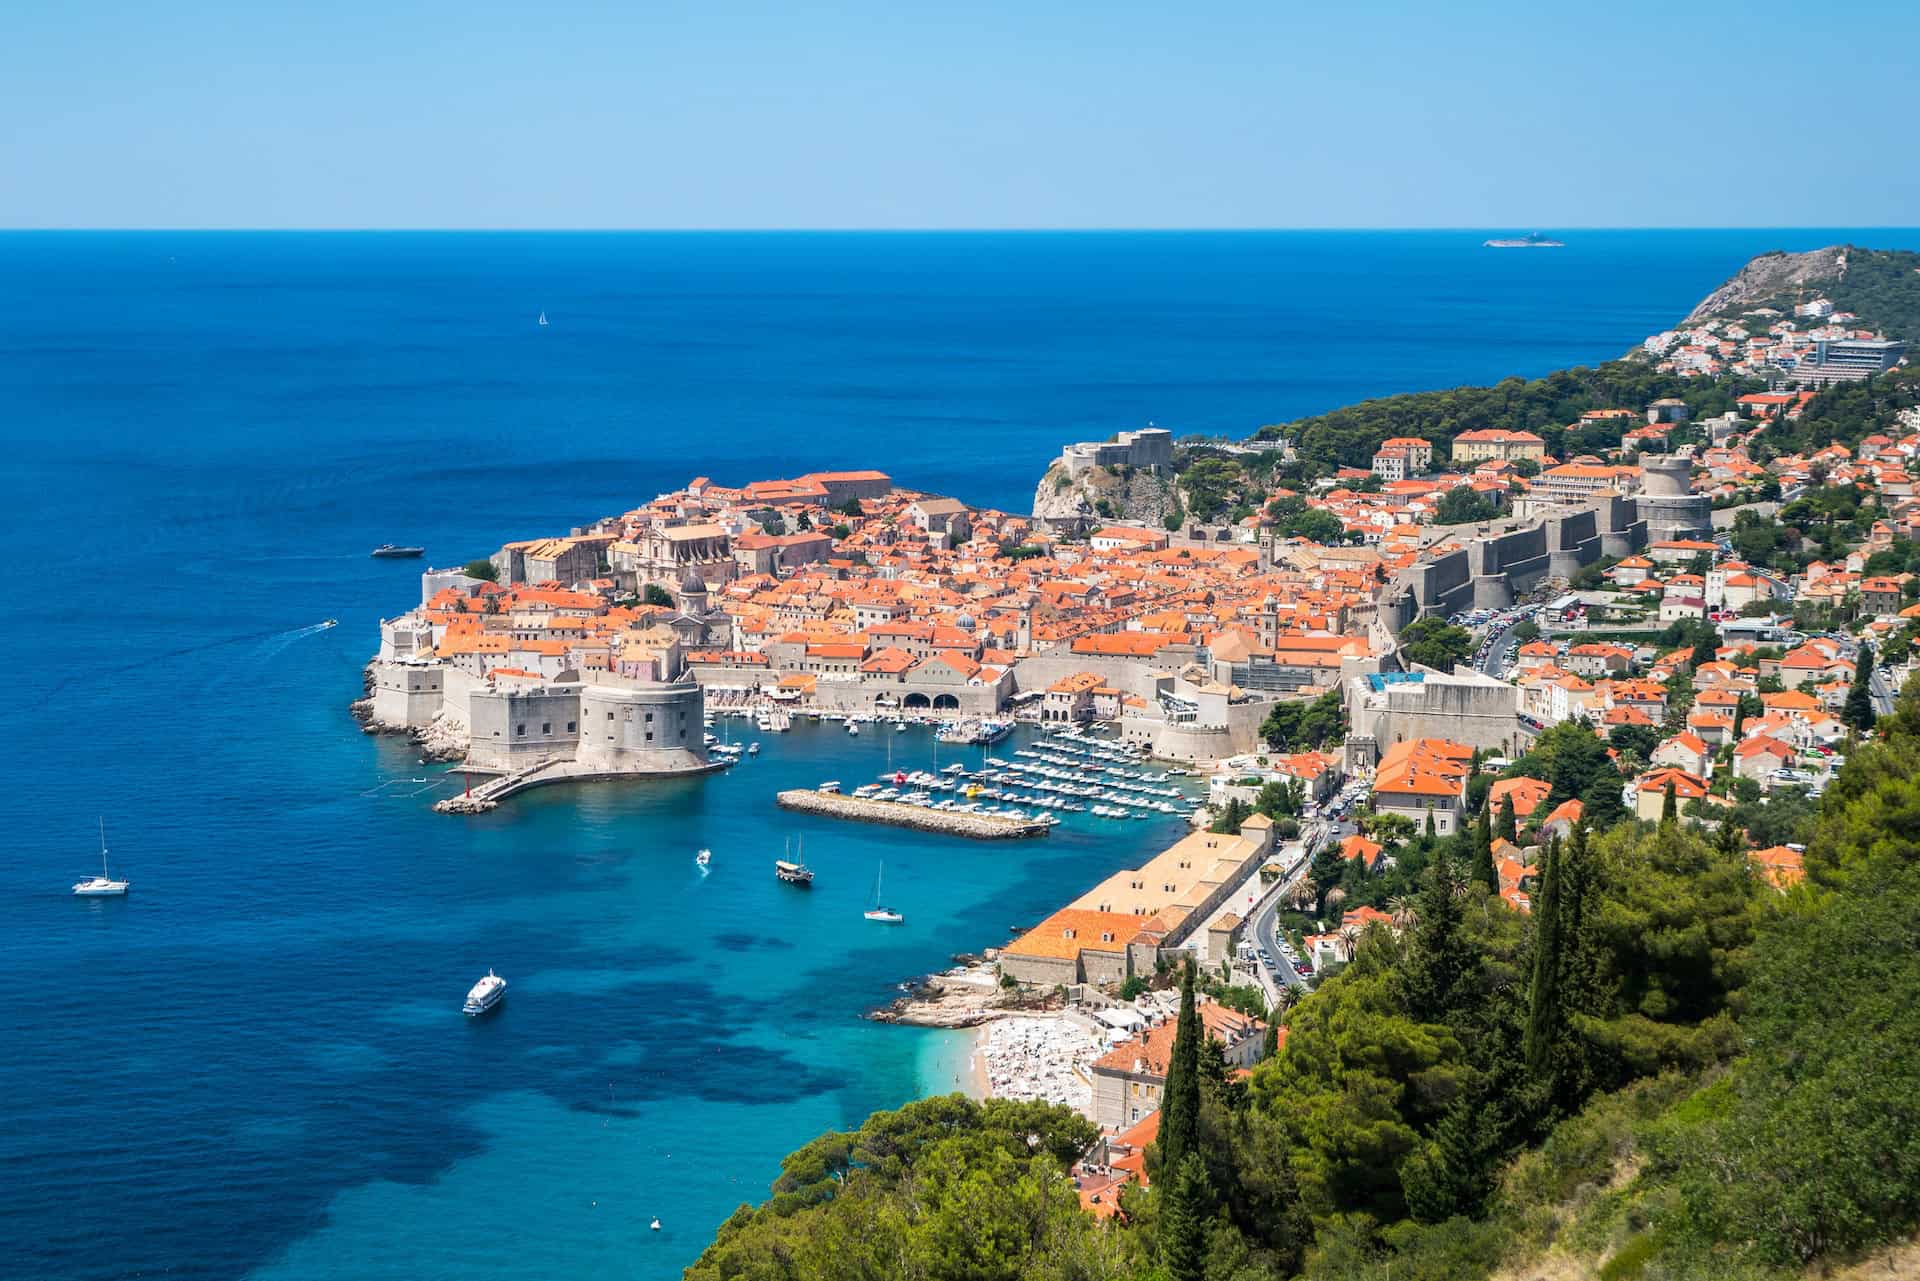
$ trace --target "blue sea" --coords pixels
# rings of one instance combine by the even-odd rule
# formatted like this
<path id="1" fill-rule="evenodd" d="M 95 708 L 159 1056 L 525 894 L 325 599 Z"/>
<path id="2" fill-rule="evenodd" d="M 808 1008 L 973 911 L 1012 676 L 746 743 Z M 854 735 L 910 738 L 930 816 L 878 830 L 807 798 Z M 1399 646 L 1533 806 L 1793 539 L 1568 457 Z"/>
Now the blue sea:
<path id="1" fill-rule="evenodd" d="M 6 850 L 0 868 L 0 1276 L 28 1278 L 652 1278 L 676 1276 L 735 1205 L 763 1196 L 783 1154 L 820 1131 L 958 1082 L 964 1041 L 861 1020 L 903 981 L 988 944 L 1179 832 L 1179 822 L 1077 822 L 1036 843 L 981 845 L 780 815 L 775 790 L 933 760 L 925 732 L 860 737 L 803 725 L 733 772 L 699 782 L 535 792 L 475 821 L 428 811 L 450 783 L 397 740 L 364 737 L 346 714 L 381 619 L 417 602 L 419 565 L 368 560 L 377 542 L 421 542 L 441 565 L 632 506 L 702 473 L 730 483 L 826 468 L 881 466 L 906 484 L 1020 511 L 1059 444 L 1147 424 L 1225 435 L 1384 393 L 1533 374 L 1613 356 L 1675 319 L 1755 252 L 1836 242 L 1913 245 L 1908 232 L 1571 232 L 1562 251 L 1486 251 L 1483 232 L 1152 234 L 0 234 L 0 539 L 9 563 Z M 133 894 L 125 901 L 77 901 L 66 887 L 96 866 L 99 816 Z M 499 1015 L 471 1024 L 457 1010 L 466 988 L 491 965 L 513 981 Z M 821 880 L 810 896 L 776 886 L 767 863 L 798 837 Z M 901 928 L 859 920 L 881 859 Z"/>

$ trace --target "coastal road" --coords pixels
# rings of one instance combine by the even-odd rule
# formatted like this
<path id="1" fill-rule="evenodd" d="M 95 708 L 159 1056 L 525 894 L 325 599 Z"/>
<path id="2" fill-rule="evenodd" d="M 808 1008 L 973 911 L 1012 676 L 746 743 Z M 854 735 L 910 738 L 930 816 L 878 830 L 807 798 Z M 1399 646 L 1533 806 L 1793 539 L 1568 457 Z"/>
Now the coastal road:
<path id="1" fill-rule="evenodd" d="M 1895 709 L 1895 696 L 1882 668 L 1875 666 L 1869 678 L 1869 690 L 1876 716 L 1883 717 L 1892 715 Z"/>
<path id="2" fill-rule="evenodd" d="M 1256 961 L 1255 972 L 1270 1005 L 1278 1002 L 1281 987 L 1305 988 L 1305 981 L 1293 968 L 1279 948 L 1277 929 L 1277 915 L 1283 900 L 1307 875 L 1315 852 L 1325 840 L 1337 838 L 1324 820 L 1310 819 L 1303 826 L 1303 854 L 1296 866 L 1264 894 L 1247 915 L 1255 945 L 1266 950 L 1276 960 L 1273 969 Z"/>

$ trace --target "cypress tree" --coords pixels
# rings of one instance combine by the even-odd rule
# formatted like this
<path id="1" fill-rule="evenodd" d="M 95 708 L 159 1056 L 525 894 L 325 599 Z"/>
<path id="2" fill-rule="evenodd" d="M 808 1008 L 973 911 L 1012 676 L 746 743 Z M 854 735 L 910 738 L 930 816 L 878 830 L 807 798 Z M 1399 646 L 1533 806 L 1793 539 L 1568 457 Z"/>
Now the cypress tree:
<path id="1" fill-rule="evenodd" d="M 1529 1069 L 1538 1077 L 1548 1073 L 1550 1056 L 1559 1033 L 1558 1021 L 1560 1013 L 1558 986 L 1561 956 L 1559 917 L 1561 906 L 1560 864 L 1560 843 L 1556 838 L 1547 844 L 1540 888 L 1531 901 L 1535 926 L 1534 954 L 1525 1045 L 1525 1055 Z"/>
<path id="2" fill-rule="evenodd" d="M 1472 877 L 1492 891 L 1498 891 L 1498 878 L 1492 855 L 1492 831 L 1489 807 L 1483 805 L 1474 827 Z"/>
<path id="3" fill-rule="evenodd" d="M 1208 1183 L 1204 1162 L 1198 1153 L 1189 1153 L 1176 1165 L 1166 1167 L 1170 1172 L 1158 1221 L 1158 1244 L 1161 1260 L 1171 1281 L 1198 1281 L 1205 1275 Z"/>
<path id="4" fill-rule="evenodd" d="M 1737 701 L 1732 726 L 1732 740 L 1736 745 L 1742 740 L 1742 732 L 1746 711 L 1746 695 L 1742 694 Z"/>
<path id="5" fill-rule="evenodd" d="M 1672 823 L 1677 817 L 1677 800 L 1675 784 L 1670 777 L 1665 786 L 1662 808 L 1661 821 L 1663 826 Z"/>
<path id="6" fill-rule="evenodd" d="M 1500 810 L 1498 832 L 1501 837 L 1511 843 L 1518 844 L 1516 818 L 1511 791 L 1503 798 Z"/>
<path id="7" fill-rule="evenodd" d="M 1423 835 L 1428 844 L 1431 844 L 1437 835 L 1435 816 L 1432 809 L 1428 809 L 1426 813 Z"/>
<path id="8" fill-rule="evenodd" d="M 1194 964 L 1190 956 L 1182 975 L 1181 1005 L 1161 1102 L 1156 1161 L 1158 1171 L 1171 1176 L 1197 1148 L 1201 1101 L 1201 1073 L 1200 1054 L 1205 1033 L 1196 1008 Z"/>
<path id="9" fill-rule="evenodd" d="M 1854 679 L 1843 706 L 1841 720 L 1854 730 L 1863 732 L 1872 728 L 1877 718 L 1872 703 L 1870 681 L 1875 656 L 1870 645 L 1862 644 L 1859 651 Z"/>

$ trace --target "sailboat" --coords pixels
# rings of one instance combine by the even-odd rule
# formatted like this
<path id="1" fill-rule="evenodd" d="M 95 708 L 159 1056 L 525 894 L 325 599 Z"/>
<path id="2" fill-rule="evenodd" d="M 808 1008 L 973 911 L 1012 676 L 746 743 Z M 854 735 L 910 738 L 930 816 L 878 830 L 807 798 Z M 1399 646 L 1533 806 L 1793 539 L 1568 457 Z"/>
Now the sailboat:
<path id="1" fill-rule="evenodd" d="M 896 910 L 881 905 L 881 893 L 884 867 L 882 862 L 876 874 L 875 906 L 864 913 L 864 918 L 869 921 L 893 924 L 904 923 L 904 915 Z"/>
<path id="2" fill-rule="evenodd" d="M 108 853 L 104 833 L 104 817 L 99 820 L 101 841 L 102 873 L 97 877 L 91 877 L 75 883 L 72 893 L 79 896 L 125 896 L 129 891 L 130 881 L 110 879 L 107 863 Z"/>
<path id="3" fill-rule="evenodd" d="M 547 327 L 549 322 L 543 309 L 539 315 L 536 324 L 542 327 Z"/>

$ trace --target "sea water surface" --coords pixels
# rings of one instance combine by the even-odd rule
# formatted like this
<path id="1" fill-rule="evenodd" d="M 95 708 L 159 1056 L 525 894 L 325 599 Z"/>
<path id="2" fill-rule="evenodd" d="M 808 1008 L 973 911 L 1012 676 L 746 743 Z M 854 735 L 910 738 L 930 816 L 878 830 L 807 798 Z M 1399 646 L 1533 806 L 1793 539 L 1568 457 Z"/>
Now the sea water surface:
<path id="1" fill-rule="evenodd" d="M 1036 843 L 978 844 L 780 815 L 775 790 L 932 761 L 931 738 L 800 727 L 733 772 L 702 781 L 534 792 L 479 820 L 434 816 L 427 805 L 450 785 L 398 740 L 366 738 L 346 715 L 380 620 L 418 602 L 418 564 L 369 561 L 375 543 L 421 542 L 441 565 L 633 506 L 700 473 L 733 483 L 823 468 L 880 466 L 906 484 L 1020 511 L 1059 444 L 1146 424 L 1229 434 L 1377 394 L 1529 374 L 1610 357 L 1675 319 L 1756 251 L 1913 241 L 1890 232 L 1571 233 L 1566 250 L 1483 251 L 1484 233 L 631 235 L 0 234 L 0 541 L 9 562 L 6 853 L 0 861 L 0 1276 L 44 1278 L 657 1278 L 677 1275 L 736 1204 L 762 1197 L 782 1155 L 822 1130 L 955 1083 L 965 1053 L 952 1038 L 862 1021 L 906 979 L 994 942 L 1179 832 L 1179 822 L 1075 823 Z M 96 865 L 97 816 L 134 891 L 126 901 L 76 901 L 66 887 Z M 513 981 L 506 1006 L 482 1023 L 459 1016 L 461 995 L 491 965 Z M 798 837 L 821 880 L 809 896 L 776 885 L 767 864 Z M 881 859 L 900 928 L 861 921 Z"/>

